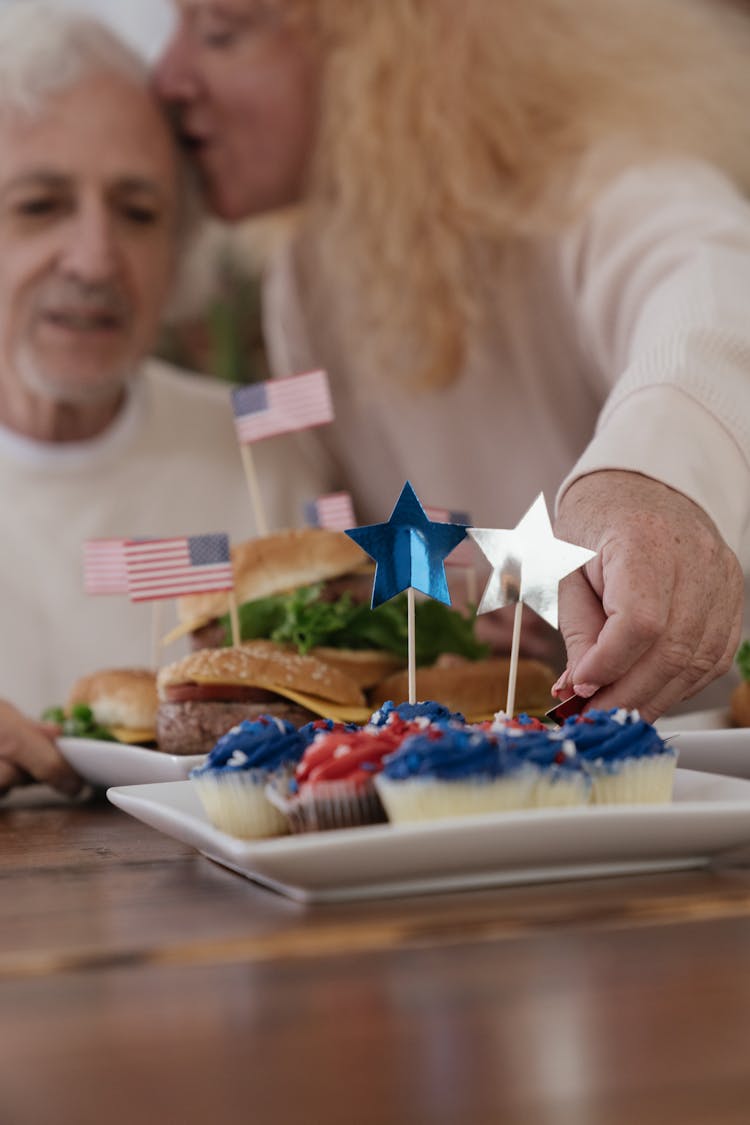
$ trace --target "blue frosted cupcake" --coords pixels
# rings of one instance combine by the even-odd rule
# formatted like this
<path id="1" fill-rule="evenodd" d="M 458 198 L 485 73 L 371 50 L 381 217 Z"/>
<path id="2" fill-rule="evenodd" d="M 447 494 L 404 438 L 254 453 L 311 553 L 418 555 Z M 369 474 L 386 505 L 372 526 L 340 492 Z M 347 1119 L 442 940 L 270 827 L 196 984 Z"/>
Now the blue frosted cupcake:
<path id="1" fill-rule="evenodd" d="M 561 729 L 562 736 L 573 742 L 592 781 L 592 804 L 632 803 L 665 803 L 671 801 L 677 753 L 663 741 L 654 727 L 642 719 L 637 710 L 613 709 L 609 711 L 593 710 L 567 720 Z"/>
<path id="2" fill-rule="evenodd" d="M 385 759 L 383 771 L 376 777 L 375 784 L 390 821 L 397 823 L 454 816 L 475 815 L 528 808 L 531 804 L 536 771 L 518 755 L 499 745 L 497 740 L 486 732 L 446 724 L 409 737 L 396 752 Z"/>
<path id="3" fill-rule="evenodd" d="M 211 822 L 218 828 L 232 835 L 244 838 L 257 838 L 282 834 L 288 831 L 286 817 L 266 799 L 265 788 L 269 781 L 286 770 L 293 769 L 311 739 L 287 721 L 269 716 L 263 716 L 256 720 L 244 721 L 233 728 L 219 740 L 202 765 L 192 770 L 190 775 Z"/>
<path id="4" fill-rule="evenodd" d="M 535 727 L 514 720 L 494 734 L 500 745 L 519 757 L 536 772 L 531 797 L 531 807 L 537 808 L 581 806 L 589 802 L 592 787 L 592 783 L 575 743 L 559 730 L 544 727 L 540 724 Z"/>
<path id="5" fill-rule="evenodd" d="M 391 701 L 387 701 L 371 715 L 368 725 L 376 727 L 390 725 L 399 721 L 409 724 L 416 723 L 426 726 L 435 723 L 454 722 L 465 726 L 466 720 L 460 712 L 452 712 L 446 707 L 434 701 L 429 701 L 414 703 L 403 703 L 396 705 Z"/>

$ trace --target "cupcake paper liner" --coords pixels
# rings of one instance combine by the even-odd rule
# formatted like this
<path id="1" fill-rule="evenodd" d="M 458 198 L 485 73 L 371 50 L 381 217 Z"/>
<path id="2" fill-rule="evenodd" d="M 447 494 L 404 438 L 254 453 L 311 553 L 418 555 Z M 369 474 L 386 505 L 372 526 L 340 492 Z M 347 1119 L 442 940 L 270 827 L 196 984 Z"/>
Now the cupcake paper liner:
<path id="1" fill-rule="evenodd" d="M 532 808 L 571 807 L 587 806 L 590 800 L 592 785 L 591 779 L 583 770 L 576 772 L 553 767 L 541 772 L 533 789 L 532 800 Z"/>
<path id="2" fill-rule="evenodd" d="M 378 794 L 371 784 L 356 787 L 345 781 L 335 782 L 324 782 L 304 788 L 299 793 L 289 793 L 287 785 L 272 781 L 266 788 L 267 798 L 286 819 L 289 829 L 294 833 L 349 828 L 386 822 L 386 815 Z"/>
<path id="3" fill-rule="evenodd" d="M 668 803 L 671 799 L 677 756 L 673 750 L 650 757 L 626 759 L 613 768 L 612 764 L 602 760 L 584 761 L 584 767 L 592 780 L 591 804 L 617 804 L 630 803 L 645 804 Z"/>
<path id="4" fill-rule="evenodd" d="M 206 774 L 191 779 L 196 788 L 208 816 L 214 826 L 231 835 L 243 838 L 261 838 L 285 834 L 288 830 L 286 818 L 267 799 L 265 791 L 269 776 L 266 770 L 247 771 L 212 775 Z"/>
<path id="5" fill-rule="evenodd" d="M 418 778 L 393 780 L 380 773 L 374 782 L 391 822 L 398 823 L 468 815 L 479 815 L 503 811 L 515 811 L 531 808 L 537 771 L 522 769 L 509 776 L 501 778 L 477 778 L 470 781 L 451 781 L 429 778 Z"/>

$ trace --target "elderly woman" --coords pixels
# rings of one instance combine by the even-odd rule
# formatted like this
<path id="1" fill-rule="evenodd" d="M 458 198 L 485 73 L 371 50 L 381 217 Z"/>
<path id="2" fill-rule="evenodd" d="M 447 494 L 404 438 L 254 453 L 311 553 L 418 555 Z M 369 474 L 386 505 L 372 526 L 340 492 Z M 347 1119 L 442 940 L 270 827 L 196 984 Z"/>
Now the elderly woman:
<path id="1" fill-rule="evenodd" d="M 338 422 L 322 438 L 364 521 L 381 519 L 407 476 L 429 502 L 468 509 L 479 526 L 511 526 L 540 490 L 557 497 L 556 533 L 599 552 L 593 561 L 562 584 L 560 610 L 568 663 L 555 691 L 575 691 L 601 705 L 637 706 L 651 719 L 727 670 L 739 639 L 742 600 L 741 547 L 750 511 L 750 211 L 740 191 L 750 182 L 748 31 L 741 17 L 693 0 L 444 0 L 180 0 L 178 28 L 157 70 L 157 88 L 173 109 L 216 213 L 230 220 L 303 204 L 266 277 L 266 329 L 272 363 L 278 375 L 325 364 L 332 379 Z"/>

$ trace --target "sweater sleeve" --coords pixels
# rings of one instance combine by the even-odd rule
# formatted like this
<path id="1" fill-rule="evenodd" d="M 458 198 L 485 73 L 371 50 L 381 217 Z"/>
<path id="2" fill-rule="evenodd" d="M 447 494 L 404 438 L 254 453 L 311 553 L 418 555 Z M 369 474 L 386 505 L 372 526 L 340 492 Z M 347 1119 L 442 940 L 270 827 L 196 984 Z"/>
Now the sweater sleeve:
<path id="1" fill-rule="evenodd" d="M 690 497 L 711 516 L 729 545 L 739 553 L 750 516 L 750 206 L 725 177 L 708 166 L 686 161 L 633 169 L 614 181 L 563 245 L 563 268 L 582 342 L 606 398 L 593 438 L 558 491 L 558 499 L 579 476 L 605 469 L 628 469 L 655 478 Z"/>

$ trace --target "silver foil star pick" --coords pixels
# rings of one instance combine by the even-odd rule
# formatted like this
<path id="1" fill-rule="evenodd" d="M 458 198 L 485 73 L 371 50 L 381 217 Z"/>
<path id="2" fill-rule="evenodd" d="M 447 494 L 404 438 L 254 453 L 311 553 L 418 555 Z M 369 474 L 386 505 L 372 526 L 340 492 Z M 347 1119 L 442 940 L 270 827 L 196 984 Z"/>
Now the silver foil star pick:
<path id="1" fill-rule="evenodd" d="M 516 527 L 508 530 L 477 528 L 469 528 L 468 533 L 476 542 L 492 566 L 492 571 L 477 611 L 480 614 L 518 602 L 528 605 L 554 627 L 558 628 L 558 586 L 561 579 L 593 558 L 597 552 L 555 538 L 543 494 L 541 492 Z"/>

